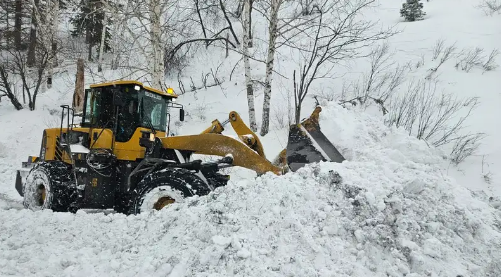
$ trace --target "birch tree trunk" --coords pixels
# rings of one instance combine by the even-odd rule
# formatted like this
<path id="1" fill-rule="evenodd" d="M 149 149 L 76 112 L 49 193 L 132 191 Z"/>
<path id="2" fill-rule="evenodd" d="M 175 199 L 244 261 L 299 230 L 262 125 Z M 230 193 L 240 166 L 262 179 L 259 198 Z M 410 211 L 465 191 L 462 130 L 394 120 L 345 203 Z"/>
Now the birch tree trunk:
<path id="1" fill-rule="evenodd" d="M 103 26 L 102 31 L 100 45 L 98 60 L 98 72 L 101 72 L 102 70 L 102 62 L 104 50 L 106 34 L 107 27 L 106 22 L 107 24 L 107 14 L 105 10 L 103 11 L 104 15 L 102 23 Z"/>
<path id="2" fill-rule="evenodd" d="M 163 81 L 164 77 L 164 61 L 162 44 L 161 35 L 161 10 L 162 0 L 150 0 L 149 4 L 149 14 L 151 27 L 150 28 L 150 38 L 152 46 L 152 53 L 150 63 L 152 67 L 151 69 L 152 81 L 153 87 L 162 90 L 164 89 Z"/>
<path id="3" fill-rule="evenodd" d="M 278 34 L 278 12 L 283 1 L 284 0 L 271 0 L 269 19 L 269 25 L 268 29 L 269 35 L 267 56 L 266 63 L 266 72 L 264 88 L 264 96 L 263 107 L 262 122 L 260 134 L 261 136 L 265 136 L 269 131 L 270 112 L 271 92 L 271 86 L 273 78 L 274 58 L 276 50 L 276 42 Z"/>
<path id="4" fill-rule="evenodd" d="M 248 36 L 248 47 L 251 48 L 253 47 L 253 43 L 252 26 L 252 14 L 253 4 L 255 0 L 246 0 L 244 1 L 249 2 L 249 7 L 247 11 L 246 12 L 248 15 L 248 30 L 247 28 Z"/>
<path id="5" fill-rule="evenodd" d="M 249 112 L 249 116 L 250 128 L 253 132 L 257 132 L 257 124 L 255 114 L 254 94 L 253 87 L 251 79 L 251 73 L 249 57 L 249 47 L 250 39 L 248 30 L 251 28 L 249 19 L 250 11 L 250 0 L 244 0 L 244 5 L 243 20 L 244 18 L 243 27 L 243 54 L 245 73 L 245 79 L 247 95 L 247 99 Z"/>

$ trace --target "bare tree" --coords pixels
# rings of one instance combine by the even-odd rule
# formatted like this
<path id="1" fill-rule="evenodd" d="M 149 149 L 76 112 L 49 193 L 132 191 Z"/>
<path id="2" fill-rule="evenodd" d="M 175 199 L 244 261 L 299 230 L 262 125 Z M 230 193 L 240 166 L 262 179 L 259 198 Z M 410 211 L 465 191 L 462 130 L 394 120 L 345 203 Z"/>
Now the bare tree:
<path id="1" fill-rule="evenodd" d="M 28 97 L 28 105 L 30 110 L 35 110 L 36 106 L 36 101 L 43 79 L 44 74 L 50 59 L 51 51 L 43 48 L 39 46 L 37 55 L 38 57 L 36 68 L 29 68 L 26 61 L 26 53 L 21 51 L 5 49 L 2 53 L 0 67 L 0 91 L 5 92 L 17 110 L 22 108 L 14 92 L 17 81 L 20 81 L 22 88 L 26 93 Z"/>
<path id="2" fill-rule="evenodd" d="M 491 16 L 496 13 L 500 14 L 501 12 L 501 1 L 499 0 L 482 0 L 481 5 L 480 3 L 479 8 L 483 10 L 485 14 Z"/>
<path id="3" fill-rule="evenodd" d="M 200 4 L 199 0 L 194 0 L 195 7 L 196 11 L 202 31 L 204 38 L 207 39 L 207 33 L 202 16 L 201 11 Z M 206 47 L 207 47 L 209 42 L 207 40 L 206 43 Z"/>
<path id="4" fill-rule="evenodd" d="M 274 60 L 276 49 L 276 44 L 278 36 L 278 15 L 280 8 L 284 2 L 284 0 L 270 0 L 269 12 L 268 39 L 268 46 L 266 62 L 266 71 L 264 87 L 264 94 L 263 109 L 261 130 L 260 132 L 261 136 L 266 135 L 269 131 L 270 112 L 271 92 L 271 85 L 273 76 Z"/>
<path id="5" fill-rule="evenodd" d="M 251 39 L 249 36 L 249 31 L 247 30 L 251 28 L 250 22 L 250 18 L 251 0 L 244 0 L 244 10 L 243 15 L 244 19 L 243 22 L 243 45 L 242 43 L 243 51 L 243 55 L 245 76 L 245 80 L 247 95 L 247 101 L 248 105 L 249 117 L 250 128 L 253 132 L 257 132 L 257 125 L 255 113 L 254 93 L 251 72 L 249 56 L 249 48 Z"/>
<path id="6" fill-rule="evenodd" d="M 385 121 L 388 126 L 404 127 L 409 133 L 409 134 L 430 142 L 437 147 L 456 141 L 461 138 L 460 131 L 464 128 L 464 124 L 473 110 L 478 106 L 478 98 L 474 97 L 461 100 L 451 94 L 443 94 L 437 95 L 436 90 L 436 82 L 432 83 L 427 81 L 410 82 L 408 90 L 403 96 L 393 97 L 389 105 L 389 114 Z M 460 114 L 464 116 L 456 117 Z"/>
<path id="7" fill-rule="evenodd" d="M 37 38 L 42 44 L 42 48 L 52 52 L 48 54 L 44 53 L 45 57 L 49 58 L 47 65 L 47 74 L 46 83 L 49 88 L 52 86 L 52 79 L 53 69 L 56 65 L 56 58 L 57 48 L 56 39 L 58 26 L 59 12 L 59 0 L 49 0 L 44 2 L 44 7 L 40 6 L 37 0 L 29 0 L 33 10 L 33 15 L 35 19 Z M 45 74 L 45 68 L 41 72 Z"/>
<path id="8" fill-rule="evenodd" d="M 162 42 L 161 21 L 161 13 L 162 11 L 161 6 L 162 0 L 150 0 L 148 6 L 149 16 L 149 20 L 151 25 L 150 30 L 150 39 L 152 46 L 152 58 L 150 62 L 152 67 L 151 69 L 152 79 L 153 86 L 159 88 L 164 89 L 165 87 L 163 81 L 165 73 L 164 70 L 164 62 Z"/>
<path id="9" fill-rule="evenodd" d="M 206 48 L 215 42 L 221 41 L 225 43 L 225 47 L 228 49 L 229 44 L 234 50 L 240 43 L 237 37 L 231 21 L 228 15 L 226 4 L 221 0 L 217 0 L 217 6 L 214 2 L 215 0 L 204 1 L 203 5 L 197 0 L 195 0 L 195 7 L 196 15 L 201 26 L 203 38 L 201 38 L 195 34 L 191 39 L 184 39 L 181 41 L 170 50 L 167 56 L 172 59 L 176 53 L 178 51 L 184 46 L 188 46 L 197 42 L 205 42 Z M 218 24 L 219 17 L 224 17 L 225 25 Z M 228 33 L 230 33 L 233 39 L 233 41 L 228 37 Z M 212 24 L 207 24 L 203 22 L 212 22 Z"/>
<path id="10" fill-rule="evenodd" d="M 12 104 L 16 110 L 20 110 L 24 108 L 23 107 L 22 105 L 19 101 L 15 92 L 14 91 L 13 86 L 13 82 L 10 77 L 5 63 L 0 63 L 0 101 L 2 96 L 7 96 Z"/>
<path id="11" fill-rule="evenodd" d="M 404 74 L 406 71 L 406 67 L 397 65 L 395 67 L 395 63 L 390 61 L 391 55 L 388 44 L 385 43 L 376 47 L 370 52 L 370 65 L 368 73 L 364 74 L 362 82 L 354 84 L 353 87 L 355 98 L 344 102 L 351 102 L 355 100 L 366 107 L 368 104 L 368 100 L 371 100 L 380 106 L 385 114 L 386 110 L 384 104 L 392 95 L 395 91 L 404 81 Z"/>
<path id="12" fill-rule="evenodd" d="M 358 17 L 361 11 L 370 6 L 375 1 L 371 0 L 360 0 L 356 1 L 340 0 L 341 1 L 330 2 L 325 5 L 319 7 L 317 11 L 319 15 L 314 24 L 315 30 L 310 37 L 309 44 L 297 49 L 301 56 L 298 82 L 293 82 L 296 87 L 295 92 L 295 117 L 296 123 L 299 123 L 302 104 L 309 92 L 311 86 L 316 80 L 324 78 L 332 78 L 333 74 L 334 68 L 339 61 L 365 56 L 361 50 L 377 41 L 386 39 L 395 34 L 392 28 L 378 30 L 374 30 L 375 23 L 362 20 Z M 384 48 L 379 50 L 381 55 L 376 55 L 372 63 L 373 73 L 377 73 L 380 68 L 383 56 L 386 50 Z M 374 82 L 367 82 L 365 91 L 372 90 Z"/>
<path id="13" fill-rule="evenodd" d="M 289 47 L 291 51 L 304 48 L 304 43 L 313 39 L 312 33 L 314 33 L 320 17 L 322 13 L 332 12 L 333 7 L 338 7 L 343 8 L 339 3 L 345 0 L 322 0 L 318 3 L 299 1 L 271 0 L 257 2 L 256 11 L 266 18 L 268 25 L 268 44 L 266 60 L 266 71 L 264 85 L 263 115 L 260 135 L 264 136 L 269 132 L 269 120 L 271 96 L 272 91 L 271 88 L 273 78 L 275 62 L 275 56 L 277 49 L 284 46 Z M 351 2 L 345 2 L 344 7 L 352 6 Z M 326 23 L 322 31 L 329 28 Z M 339 16 L 333 13 L 332 18 L 336 18 Z M 304 12 L 306 5 L 310 11 Z M 342 15 L 343 11 L 341 8 L 340 12 Z"/>
<path id="14" fill-rule="evenodd" d="M 224 17 L 226 20 L 229 26 L 229 29 L 237 45 L 241 43 L 239 41 L 236 34 L 232 25 L 232 23 L 228 16 L 225 5 L 224 6 L 223 0 L 219 0 L 220 4 L 221 11 L 223 12 Z"/>
<path id="15" fill-rule="evenodd" d="M 143 72 L 147 72 L 150 77 L 151 86 L 161 89 L 165 89 L 164 79 L 165 75 L 164 58 L 164 47 L 169 29 L 168 15 L 167 10 L 172 6 L 177 5 L 172 1 L 150 0 L 143 0 L 137 1 L 129 0 L 119 4 L 112 1 L 101 0 L 101 8 L 111 15 L 114 20 L 113 32 L 112 37 L 114 37 L 113 48 L 117 45 L 123 45 L 118 47 L 117 55 L 122 55 L 128 57 L 125 61 L 129 70 L 134 70 Z"/>

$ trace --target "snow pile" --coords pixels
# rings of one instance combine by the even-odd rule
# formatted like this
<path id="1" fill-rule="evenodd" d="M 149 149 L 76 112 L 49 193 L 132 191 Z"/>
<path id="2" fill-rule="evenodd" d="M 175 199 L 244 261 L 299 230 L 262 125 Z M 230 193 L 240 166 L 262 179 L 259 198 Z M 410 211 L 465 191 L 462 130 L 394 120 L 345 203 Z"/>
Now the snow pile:
<path id="1" fill-rule="evenodd" d="M 57 117 L 50 114 L 48 110 L 41 108 L 39 110 L 31 111 L 24 109 L 20 111 L 14 110 L 10 103 L 6 103 L 2 102 L 0 106 L 0 195 L 5 194 L 8 202 L 20 199 L 14 187 L 16 175 L 16 170 L 20 168 L 22 163 L 26 161 L 30 155 L 39 155 L 42 135 L 44 128 L 59 126 L 59 122 Z M 2 199 L 0 196 L 0 210 L 2 207 Z"/>
<path id="2" fill-rule="evenodd" d="M 220 276 L 495 276 L 501 276 L 501 211 L 490 206 L 485 196 L 472 194 L 466 189 L 457 185 L 440 171 L 441 158 L 430 150 L 424 142 L 417 141 L 398 130 L 386 128 L 379 120 L 367 114 L 354 113 L 336 106 L 330 106 L 322 112 L 321 124 L 324 131 L 342 149 L 349 161 L 339 164 L 322 163 L 282 176 L 267 174 L 256 179 L 233 182 L 206 197 L 189 199 L 158 212 L 127 217 L 120 214 L 60 214 L 49 211 L 33 212 L 26 210 L 0 210 L 0 276 Z"/>

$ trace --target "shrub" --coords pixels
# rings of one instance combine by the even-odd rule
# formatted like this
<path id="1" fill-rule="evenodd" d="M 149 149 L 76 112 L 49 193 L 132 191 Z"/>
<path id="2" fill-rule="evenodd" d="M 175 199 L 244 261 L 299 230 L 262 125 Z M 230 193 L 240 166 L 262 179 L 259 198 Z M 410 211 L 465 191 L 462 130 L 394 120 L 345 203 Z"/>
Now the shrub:
<path id="1" fill-rule="evenodd" d="M 421 0 L 407 0 L 405 4 L 404 2 L 400 11 L 401 17 L 403 17 L 408 21 L 414 21 L 422 19 L 426 13 L 422 11 L 423 5 L 420 1 Z"/>

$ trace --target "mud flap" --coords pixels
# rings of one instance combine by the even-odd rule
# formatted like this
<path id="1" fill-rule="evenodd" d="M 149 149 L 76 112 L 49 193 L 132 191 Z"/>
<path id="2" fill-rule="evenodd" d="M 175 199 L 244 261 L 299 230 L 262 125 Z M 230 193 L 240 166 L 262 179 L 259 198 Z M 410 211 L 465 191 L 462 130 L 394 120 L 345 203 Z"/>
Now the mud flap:
<path id="1" fill-rule="evenodd" d="M 286 161 L 291 171 L 296 171 L 306 164 L 324 161 L 342 163 L 345 159 L 342 155 L 321 131 L 318 121 L 318 115 L 321 110 L 319 107 L 314 112 L 311 117 L 300 124 L 291 126 L 289 132 L 289 138 L 286 151 Z"/>

